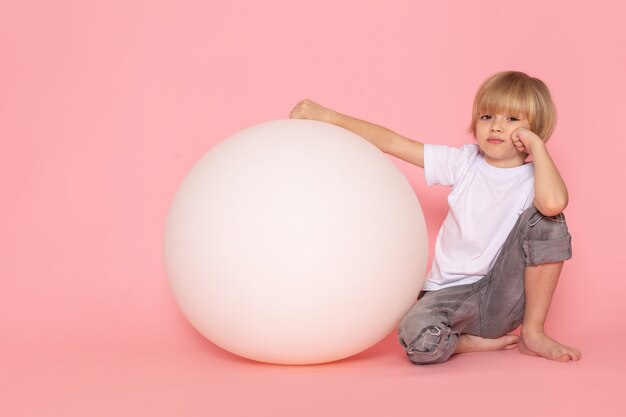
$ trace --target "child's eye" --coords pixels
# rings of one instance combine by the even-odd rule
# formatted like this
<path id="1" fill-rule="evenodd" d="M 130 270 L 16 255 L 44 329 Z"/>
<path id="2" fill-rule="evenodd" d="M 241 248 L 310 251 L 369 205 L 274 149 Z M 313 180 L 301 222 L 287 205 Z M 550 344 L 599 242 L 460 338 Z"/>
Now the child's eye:
<path id="1" fill-rule="evenodd" d="M 519 121 L 519 118 L 510 116 L 509 118 L 508 116 L 508 120 L 511 121 Z"/>
<path id="2" fill-rule="evenodd" d="M 480 116 L 481 121 L 482 120 L 489 120 L 493 117 L 491 115 L 487 114 Z"/>

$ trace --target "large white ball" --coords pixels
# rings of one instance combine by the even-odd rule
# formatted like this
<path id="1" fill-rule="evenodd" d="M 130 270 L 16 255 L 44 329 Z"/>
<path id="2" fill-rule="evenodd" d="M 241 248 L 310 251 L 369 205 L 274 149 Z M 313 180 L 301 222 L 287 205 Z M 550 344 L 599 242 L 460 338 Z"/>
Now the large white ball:
<path id="1" fill-rule="evenodd" d="M 351 356 L 373 345 L 391 332 L 416 299 L 422 285 L 427 257 L 427 236 L 421 207 L 408 181 L 390 160 L 372 144 L 349 131 L 327 123 L 305 120 L 279 120 L 261 124 L 239 132 L 214 147 L 192 168 L 175 195 L 165 227 L 164 256 L 166 272 L 177 303 L 192 325 L 213 343 L 237 355 L 260 361 L 283 364 L 307 364 L 327 362 Z"/>

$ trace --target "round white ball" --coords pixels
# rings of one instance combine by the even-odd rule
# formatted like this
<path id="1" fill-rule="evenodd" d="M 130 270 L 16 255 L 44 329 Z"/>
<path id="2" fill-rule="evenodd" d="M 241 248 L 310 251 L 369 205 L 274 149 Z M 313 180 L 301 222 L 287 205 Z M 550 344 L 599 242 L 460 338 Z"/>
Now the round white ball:
<path id="1" fill-rule="evenodd" d="M 177 191 L 167 219 L 164 243 L 165 268 L 174 297 L 186 317 L 199 332 L 221 348 L 249 359 L 280 364 L 313 364 L 341 359 L 365 350 L 387 336 L 414 302 L 423 282 L 427 256 L 427 235 L 421 207 L 408 181 L 392 162 L 372 144 L 351 132 L 330 124 L 307 120 L 279 120 L 261 124 L 239 132 L 214 147 L 191 170 Z"/>

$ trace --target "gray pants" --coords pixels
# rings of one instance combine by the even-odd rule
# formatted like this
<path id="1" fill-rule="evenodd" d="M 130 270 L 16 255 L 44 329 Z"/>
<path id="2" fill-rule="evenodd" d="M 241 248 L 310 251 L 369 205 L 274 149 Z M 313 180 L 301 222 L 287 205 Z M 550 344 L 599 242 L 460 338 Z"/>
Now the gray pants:
<path id="1" fill-rule="evenodd" d="M 404 317 L 399 326 L 398 337 L 409 359 L 415 364 L 427 364 L 444 362 L 454 353 L 461 334 L 471 334 L 486 338 L 498 338 L 515 329 L 522 323 L 525 303 L 524 290 L 524 275 L 526 267 L 565 260 L 571 258 L 571 237 L 568 232 L 564 216 L 544 217 L 533 205 L 522 214 L 500 250 L 493 267 L 484 278 L 472 284 L 454 286 L 434 291 L 421 292 L 418 300 Z"/>

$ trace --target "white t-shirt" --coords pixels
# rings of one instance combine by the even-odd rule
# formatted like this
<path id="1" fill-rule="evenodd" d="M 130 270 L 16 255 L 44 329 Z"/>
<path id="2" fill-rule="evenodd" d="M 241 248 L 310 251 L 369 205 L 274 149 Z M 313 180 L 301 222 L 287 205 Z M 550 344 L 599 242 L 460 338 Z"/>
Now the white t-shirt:
<path id="1" fill-rule="evenodd" d="M 468 145 L 458 148 L 436 145 L 425 145 L 424 154 L 424 169 L 427 185 L 451 185 L 452 189 L 448 197 L 448 201 L 450 209 L 437 236 L 434 257 L 431 269 L 427 274 L 423 290 L 436 290 L 451 286 L 473 283 L 481 279 L 490 269 L 500 249 L 522 212 L 532 204 L 534 197 L 534 169 L 532 163 L 512 168 L 498 168 L 488 164 L 485 160 L 477 145 Z"/>

